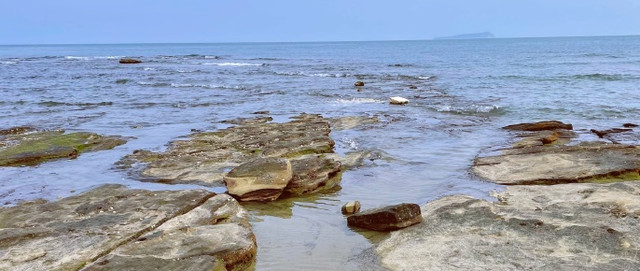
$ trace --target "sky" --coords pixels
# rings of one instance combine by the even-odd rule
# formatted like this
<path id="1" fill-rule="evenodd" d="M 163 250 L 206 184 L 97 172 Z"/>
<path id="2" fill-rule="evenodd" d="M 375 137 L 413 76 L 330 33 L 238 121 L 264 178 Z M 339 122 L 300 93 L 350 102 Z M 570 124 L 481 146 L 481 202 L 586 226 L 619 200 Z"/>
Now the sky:
<path id="1" fill-rule="evenodd" d="M 159 0 L 2 0 L 0 7 L 0 44 L 59 44 L 235 42 L 349 41 L 370 40 L 421 40 L 468 33 L 491 32 L 497 37 L 599 36 L 604 35 L 640 35 L 640 0 L 386 0 Z"/>

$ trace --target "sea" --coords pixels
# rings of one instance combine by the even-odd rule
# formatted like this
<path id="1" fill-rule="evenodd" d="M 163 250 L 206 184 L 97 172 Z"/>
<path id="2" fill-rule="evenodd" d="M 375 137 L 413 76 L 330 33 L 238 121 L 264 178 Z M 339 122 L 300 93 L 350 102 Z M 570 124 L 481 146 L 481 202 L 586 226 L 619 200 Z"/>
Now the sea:
<path id="1" fill-rule="evenodd" d="M 511 136 L 500 128 L 513 123 L 554 120 L 571 123 L 584 140 L 598 140 L 588 129 L 606 129 L 640 121 L 640 36 L 617 36 L 613 37 L 582 37 L 399 41 L 285 43 L 122 44 L 88 45 L 0 45 L 0 128 L 25 125 L 45 129 L 63 129 L 69 132 L 86 131 L 131 138 L 128 143 L 111 150 L 83 154 L 74 160 L 58 160 L 34 166 L 0 168 L 0 206 L 12 206 L 22 201 L 40 198 L 55 200 L 77 194 L 106 183 L 116 183 L 143 189 L 201 189 L 195 185 L 171 185 L 140 182 L 113 165 L 122 157 L 138 149 L 163 151 L 169 141 L 186 138 L 192 130 L 211 131 L 227 127 L 223 120 L 256 116 L 252 112 L 268 110 L 275 121 L 284 122 L 302 112 L 320 114 L 326 117 L 362 116 L 380 118 L 380 123 L 331 133 L 339 154 L 355 151 L 374 151 L 380 158 L 343 173 L 340 191 L 261 204 L 247 204 L 258 245 L 256 270 L 383 270 L 373 251 L 376 243 L 387 235 L 349 228 L 339 208 L 348 201 L 359 200 L 364 209 L 405 202 L 423 204 L 447 195 L 460 194 L 491 200 L 489 193 L 504 188 L 474 177 L 470 170 L 474 158 L 509 143 Z M 398 95 L 411 100 L 406 106 L 390 105 L 388 99 Z M 124 56 L 142 60 L 141 64 L 125 65 L 117 63 Z M 365 87 L 354 88 L 355 81 L 364 81 Z M 225 192 L 222 188 L 209 188 L 216 192 Z"/>

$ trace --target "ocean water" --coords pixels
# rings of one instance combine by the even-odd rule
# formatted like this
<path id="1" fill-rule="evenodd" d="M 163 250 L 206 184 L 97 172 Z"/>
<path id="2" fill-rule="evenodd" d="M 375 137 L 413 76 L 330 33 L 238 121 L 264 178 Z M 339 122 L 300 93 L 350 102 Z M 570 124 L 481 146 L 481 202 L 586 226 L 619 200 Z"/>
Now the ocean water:
<path id="1" fill-rule="evenodd" d="M 506 142 L 509 136 L 499 127 L 514 123 L 554 119 L 572 123 L 584 139 L 598 139 L 587 130 L 617 127 L 626 122 L 640 122 L 640 36 L 613 37 L 537 38 L 469 40 L 294 43 L 66 45 L 0 46 L 0 128 L 22 125 L 71 131 L 86 131 L 131 137 L 129 143 L 111 150 L 84 154 L 74 160 L 59 160 L 33 167 L 0 168 L 0 205 L 12 205 L 22 200 L 41 198 L 53 200 L 82 192 L 104 183 L 121 183 L 134 188 L 161 189 L 200 188 L 192 185 L 164 185 L 138 182 L 113 166 L 121 157 L 138 149 L 162 151 L 169 141 L 188 135 L 191 129 L 212 130 L 224 127 L 222 120 L 251 116 L 254 111 L 269 111 L 276 121 L 283 121 L 302 112 L 321 114 L 326 117 L 355 116 L 377 116 L 382 123 L 352 130 L 331 132 L 338 153 L 361 150 L 373 150 L 382 154 L 381 158 L 343 174 L 340 191 L 266 204 L 247 204 L 258 243 L 257 270 L 373 270 L 381 268 L 371 252 L 372 244 L 386 235 L 350 229 L 340 211 L 342 204 L 350 200 L 358 200 L 367 208 L 405 202 L 425 203 L 446 195 L 464 194 L 487 199 L 487 193 L 502 187 L 476 179 L 469 170 L 474 157 Z M 125 56 L 140 58 L 144 63 L 135 65 L 118 65 L 118 59 Z M 411 101 L 405 106 L 388 105 L 390 96 L 403 96 Z M 367 84 L 359 90 L 352 85 L 358 79 Z"/>

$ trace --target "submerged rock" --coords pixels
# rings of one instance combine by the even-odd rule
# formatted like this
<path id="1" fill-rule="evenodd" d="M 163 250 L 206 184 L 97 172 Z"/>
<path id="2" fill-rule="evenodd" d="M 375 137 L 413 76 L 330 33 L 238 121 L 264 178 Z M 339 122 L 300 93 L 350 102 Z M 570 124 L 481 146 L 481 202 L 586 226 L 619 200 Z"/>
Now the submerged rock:
<path id="1" fill-rule="evenodd" d="M 591 132 L 596 134 L 599 138 L 602 138 L 609 134 L 616 133 L 621 133 L 626 132 L 633 131 L 632 129 L 614 128 L 613 129 L 603 130 L 590 129 Z"/>
<path id="2" fill-rule="evenodd" d="M 637 199 L 640 189 L 640 182 L 625 182 L 612 184 L 568 184 L 548 186 L 508 186 L 504 192 L 495 194 L 499 202 L 490 202 L 463 196 L 450 196 L 429 203 L 422 207 L 424 219 L 430 222 L 394 232 L 376 246 L 376 252 L 380 255 L 382 264 L 392 270 L 614 270 L 639 270 L 640 266 L 637 256 L 640 252 L 640 203 Z"/>
<path id="3" fill-rule="evenodd" d="M 102 136 L 94 133 L 84 132 L 69 133 L 67 134 L 62 131 L 50 131 L 32 132 L 24 134 L 20 131 L 28 131 L 21 128 L 22 129 L 13 129 L 13 133 L 4 136 L 0 136 L 0 166 L 36 165 L 51 159 L 64 158 L 74 158 L 78 155 L 83 152 L 111 149 L 127 142 L 122 137 L 111 136 Z"/>
<path id="4" fill-rule="evenodd" d="M 568 130 L 572 130 L 573 128 L 572 124 L 566 124 L 562 122 L 553 120 L 555 121 L 544 121 L 532 123 L 523 123 L 506 126 L 502 128 L 507 130 L 524 131 L 532 131 L 553 130 L 559 129 Z"/>
<path id="5" fill-rule="evenodd" d="M 13 127 L 6 129 L 0 129 L 0 136 L 7 135 L 12 135 L 23 134 L 29 132 L 35 131 L 36 129 L 32 127 L 28 126 L 19 126 L 17 127 Z"/>
<path id="6" fill-rule="evenodd" d="M 130 58 L 123 58 L 119 60 L 120 65 L 121 64 L 137 64 L 142 63 L 142 61 L 138 59 Z"/>
<path id="7" fill-rule="evenodd" d="M 248 222 L 248 213 L 229 195 L 219 195 L 203 190 L 161 191 L 132 190 L 119 185 L 106 185 L 85 193 L 55 202 L 34 201 L 8 208 L 0 208 L 0 270 L 77 270 L 84 267 L 88 270 L 197 270 L 238 270 L 249 266 L 254 261 L 256 250 L 255 238 Z"/>
<path id="8" fill-rule="evenodd" d="M 339 130 L 347 130 L 352 129 L 366 125 L 378 123 L 381 121 L 378 117 L 350 116 L 349 116 L 348 117 L 334 118 L 329 118 L 326 120 L 330 123 L 331 127 L 334 131 Z"/>
<path id="9" fill-rule="evenodd" d="M 270 157 L 271 158 L 258 158 L 245 163 L 231 170 L 224 178 L 229 193 L 242 201 L 271 201 L 277 199 L 282 193 L 284 189 L 292 178 L 292 165 L 287 159 Z"/>
<path id="10" fill-rule="evenodd" d="M 640 126 L 638 124 L 630 123 L 625 123 L 624 122 L 623 127 L 628 128 L 632 128 Z"/>
<path id="11" fill-rule="evenodd" d="M 422 222 L 420 207 L 416 204 L 403 203 L 396 205 L 368 210 L 349 216 L 347 220 L 349 226 L 378 231 L 391 231 L 403 228 Z"/>

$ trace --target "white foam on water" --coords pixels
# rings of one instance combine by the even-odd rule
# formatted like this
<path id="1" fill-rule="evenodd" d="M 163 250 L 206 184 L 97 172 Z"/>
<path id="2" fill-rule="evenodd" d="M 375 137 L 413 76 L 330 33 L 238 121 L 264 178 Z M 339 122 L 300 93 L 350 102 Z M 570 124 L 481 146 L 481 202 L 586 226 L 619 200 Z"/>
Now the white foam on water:
<path id="1" fill-rule="evenodd" d="M 154 71 L 155 69 L 154 68 L 146 67 L 143 69 L 146 71 Z"/>
<path id="2" fill-rule="evenodd" d="M 213 56 L 207 55 L 203 57 L 206 59 L 217 59 L 220 57 L 216 56 Z"/>
<path id="3" fill-rule="evenodd" d="M 340 104 L 358 104 L 377 103 L 384 103 L 386 102 L 381 100 L 370 98 L 353 98 L 351 99 L 339 99 L 335 101 L 335 103 Z"/>
<path id="4" fill-rule="evenodd" d="M 203 65 L 207 65 L 226 66 L 239 66 L 237 67 L 244 66 L 261 66 L 264 64 L 252 63 L 240 63 L 230 62 L 226 62 L 224 63 L 203 63 Z"/>
<path id="5" fill-rule="evenodd" d="M 72 60 L 87 60 L 91 59 L 89 57 L 73 56 L 65 56 L 65 59 Z"/>
<path id="6" fill-rule="evenodd" d="M 3 63 L 1 64 L 11 65 L 18 64 L 18 62 L 14 61 L 4 61 L 0 63 Z"/>
<path id="7" fill-rule="evenodd" d="M 182 84 L 178 83 L 170 83 L 171 87 L 179 88 L 186 87 L 194 87 L 194 85 L 193 84 L 183 83 Z"/>
<path id="8" fill-rule="evenodd" d="M 433 76 L 419 76 L 418 79 L 425 80 L 429 80 L 433 78 Z"/>

